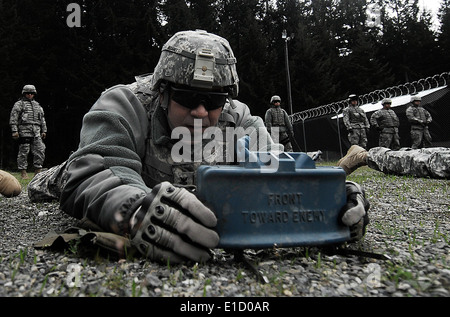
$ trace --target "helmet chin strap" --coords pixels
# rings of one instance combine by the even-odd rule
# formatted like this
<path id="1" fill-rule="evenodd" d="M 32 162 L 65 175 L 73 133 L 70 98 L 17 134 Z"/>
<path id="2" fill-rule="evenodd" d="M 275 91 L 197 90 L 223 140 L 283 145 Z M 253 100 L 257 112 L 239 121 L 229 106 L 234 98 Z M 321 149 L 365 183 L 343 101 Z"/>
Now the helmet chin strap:
<path id="1" fill-rule="evenodd" d="M 170 99 L 169 88 L 169 84 L 166 82 L 162 82 L 160 85 L 159 91 L 162 96 L 162 101 L 160 104 L 161 108 L 163 109 L 167 112 Z"/>

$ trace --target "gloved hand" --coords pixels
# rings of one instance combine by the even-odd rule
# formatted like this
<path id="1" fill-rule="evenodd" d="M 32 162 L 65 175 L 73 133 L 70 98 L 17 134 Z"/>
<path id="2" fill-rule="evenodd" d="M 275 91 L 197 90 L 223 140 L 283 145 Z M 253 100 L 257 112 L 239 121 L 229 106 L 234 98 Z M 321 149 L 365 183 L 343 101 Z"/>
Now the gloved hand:
<path id="1" fill-rule="evenodd" d="M 354 182 L 346 181 L 346 187 L 347 203 L 342 209 L 340 218 L 343 224 L 350 227 L 351 240 L 354 241 L 360 240 L 364 236 L 366 227 L 369 222 L 368 211 L 370 207 L 370 203 L 366 198 L 364 189 L 358 184 Z"/>
<path id="2" fill-rule="evenodd" d="M 217 246 L 219 242 L 219 235 L 211 229 L 217 225 L 217 219 L 213 212 L 199 201 L 196 196 L 183 188 L 177 188 L 168 182 L 163 182 L 153 188 L 152 192 L 146 197 L 140 209 L 136 212 L 131 221 L 132 231 L 132 244 L 145 256 L 152 260 L 174 263 L 179 263 L 187 260 L 204 261 L 210 259 L 209 249 Z"/>

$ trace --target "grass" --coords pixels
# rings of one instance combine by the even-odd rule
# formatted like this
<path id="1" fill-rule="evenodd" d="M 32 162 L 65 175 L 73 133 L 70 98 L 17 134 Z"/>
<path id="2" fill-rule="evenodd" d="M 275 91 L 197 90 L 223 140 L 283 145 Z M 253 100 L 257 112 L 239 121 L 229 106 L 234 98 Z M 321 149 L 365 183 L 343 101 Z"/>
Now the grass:
<path id="1" fill-rule="evenodd" d="M 442 212 L 441 219 L 437 215 L 434 219 L 429 211 L 420 209 L 425 207 L 421 206 L 421 197 L 425 197 L 431 194 L 437 197 L 448 197 L 450 193 L 450 182 L 445 180 L 421 179 L 414 179 L 404 176 L 387 175 L 366 167 L 361 167 L 346 179 L 363 185 L 367 184 L 366 193 L 371 204 L 371 222 L 368 233 L 373 237 L 384 240 L 384 246 L 381 242 L 374 250 L 370 238 L 365 238 L 361 244 L 367 250 L 392 256 L 393 261 L 376 261 L 381 267 L 381 277 L 383 281 L 391 282 L 397 287 L 405 282 L 418 291 L 424 291 L 424 278 L 435 278 L 422 275 L 416 268 L 419 259 L 440 268 L 450 269 L 450 264 L 447 257 L 438 256 L 418 257 L 417 250 L 421 248 L 433 246 L 444 243 L 448 245 L 450 241 L 448 226 L 446 222 L 450 208 L 450 204 L 442 204 L 438 200 L 429 202 Z M 285 256 L 280 252 L 281 256 L 277 260 L 288 260 L 292 265 L 300 263 L 309 273 L 322 274 L 322 280 L 335 278 L 332 273 L 336 268 L 336 259 L 331 260 L 319 250 L 312 248 L 303 248 L 294 255 Z M 208 264 L 196 264 L 192 266 L 172 266 L 168 262 L 166 267 L 162 266 L 161 270 L 168 272 L 161 288 L 161 296 L 172 296 L 164 292 L 164 284 L 175 286 L 188 278 L 199 279 L 202 273 L 204 279 L 199 285 L 202 296 L 208 296 L 211 288 L 214 284 L 213 277 L 209 277 L 202 272 L 208 271 Z M 124 271 L 120 268 L 120 264 L 115 264 L 114 269 L 116 274 L 100 282 L 102 286 L 117 293 L 126 288 L 133 297 L 141 297 L 146 287 L 140 284 L 137 279 L 128 280 Z M 268 270 L 269 285 L 258 285 L 250 295 L 275 296 L 285 296 L 291 293 L 296 294 L 296 289 L 283 285 L 284 278 L 288 273 L 276 269 L 263 267 Z M 19 250 L 11 263 L 11 276 L 13 280 L 27 256 L 31 256 L 31 252 Z M 248 278 L 254 279 L 249 272 L 237 266 L 235 275 L 228 277 L 236 283 L 245 283 Z M 30 179 L 22 180 L 19 173 L 12 173 L 19 181 L 25 189 L 34 174 L 29 173 Z M 71 245 L 68 256 L 78 257 L 78 245 Z M 320 162 L 317 166 L 336 166 L 338 162 Z M 49 278 L 47 273 L 42 280 L 42 290 L 44 290 Z M 417 199 L 417 205 L 411 206 L 410 199 Z M 400 242 L 395 248 L 390 245 L 392 241 Z M 90 296 L 102 296 L 102 293 L 94 294 Z M 142 270 L 150 269 L 143 264 Z M 403 261 L 396 261 L 401 256 Z M 400 252 L 408 254 L 405 261 L 405 255 Z"/>

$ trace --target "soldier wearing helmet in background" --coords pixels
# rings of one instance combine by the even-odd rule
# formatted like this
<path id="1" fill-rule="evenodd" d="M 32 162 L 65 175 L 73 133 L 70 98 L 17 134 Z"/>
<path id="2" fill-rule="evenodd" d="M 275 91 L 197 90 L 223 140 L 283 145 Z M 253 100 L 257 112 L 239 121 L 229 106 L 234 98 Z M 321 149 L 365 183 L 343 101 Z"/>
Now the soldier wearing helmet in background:
<path id="1" fill-rule="evenodd" d="M 368 140 L 367 133 L 370 127 L 369 122 L 365 113 L 359 106 L 358 97 L 353 94 L 349 96 L 349 106 L 343 110 L 343 120 L 348 132 L 348 138 L 351 145 L 358 145 L 364 148 L 366 148 Z"/>
<path id="2" fill-rule="evenodd" d="M 163 47 L 160 59 L 152 75 L 137 77 L 137 81 L 130 85 L 118 85 L 104 92 L 84 118 L 78 150 L 64 163 L 38 175 L 29 184 L 28 193 L 32 202 L 48 198 L 60 199 L 60 208 L 73 217 L 86 220 L 100 230 L 130 239 L 133 246 L 151 260 L 174 263 L 190 260 L 195 261 L 205 261 L 211 257 L 210 250 L 218 245 L 219 237 L 213 229 L 217 223 L 216 215 L 185 187 L 196 185 L 195 172 L 200 164 L 214 164 L 223 162 L 215 152 L 199 161 L 178 161 L 176 148 L 181 141 L 196 147 L 200 143 L 194 136 L 211 127 L 230 128 L 244 127 L 251 137 L 267 141 L 263 150 L 280 152 L 284 147 L 273 142 L 260 117 L 252 116 L 246 105 L 234 99 L 238 94 L 238 76 L 236 70 L 236 60 L 227 40 L 205 31 L 196 30 L 176 33 Z M 368 206 L 362 187 L 352 182 L 348 187 L 349 203 L 343 210 L 343 222 L 356 232 L 362 234 L 368 221 L 367 214 Z M 181 129 L 193 132 L 194 138 L 180 139 L 176 131 Z"/>
<path id="3" fill-rule="evenodd" d="M 47 128 L 43 109 L 34 98 L 37 93 L 36 89 L 34 85 L 24 85 L 22 92 L 22 98 L 14 104 L 10 116 L 10 124 L 13 139 L 19 140 L 19 148 L 17 160 L 18 168 L 23 179 L 27 179 L 28 156 L 31 149 L 33 156 L 33 163 L 36 174 L 41 171 L 45 157 L 45 145 L 43 141 L 46 138 Z"/>
<path id="4" fill-rule="evenodd" d="M 429 112 L 420 105 L 422 100 L 420 96 L 412 96 L 411 103 L 413 104 L 407 109 L 406 114 L 408 120 L 411 124 L 411 130 L 412 148 L 415 149 L 431 146 L 432 138 L 429 131 L 428 126 L 432 121 L 432 118 Z"/>
<path id="5" fill-rule="evenodd" d="M 392 100 L 387 98 L 382 101 L 383 108 L 377 111 L 372 115 L 370 120 L 370 124 L 374 127 L 380 132 L 379 141 L 379 146 L 396 150 L 400 149 L 399 127 L 399 119 L 395 112 L 391 108 Z"/>
<path id="6" fill-rule="evenodd" d="M 278 127 L 279 137 L 279 142 L 284 145 L 284 150 L 287 152 L 293 152 L 293 149 L 291 141 L 295 138 L 294 134 L 293 127 L 289 119 L 287 112 L 281 108 L 281 98 L 278 96 L 273 96 L 270 101 L 270 107 L 267 111 L 265 115 L 265 124 L 270 134 L 272 131 L 272 127 Z"/>

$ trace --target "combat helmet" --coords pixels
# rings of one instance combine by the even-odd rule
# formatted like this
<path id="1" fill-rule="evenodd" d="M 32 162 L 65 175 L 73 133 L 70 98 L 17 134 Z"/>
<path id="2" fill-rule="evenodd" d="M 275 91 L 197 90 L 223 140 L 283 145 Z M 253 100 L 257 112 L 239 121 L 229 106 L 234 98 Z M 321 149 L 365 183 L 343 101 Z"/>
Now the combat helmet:
<path id="1" fill-rule="evenodd" d="M 381 104 L 383 105 L 388 104 L 392 104 L 392 100 L 390 98 L 387 98 L 383 99 Z"/>
<path id="2" fill-rule="evenodd" d="M 353 94 L 349 95 L 348 99 L 350 102 L 353 101 L 358 101 L 358 96 L 356 94 Z"/>
<path id="3" fill-rule="evenodd" d="M 232 98 L 238 96 L 238 84 L 239 80 L 236 68 L 236 59 L 228 41 L 220 36 L 201 30 L 195 31 L 185 31 L 179 32 L 172 36 L 163 47 L 159 61 L 155 68 L 150 85 L 152 90 L 156 91 L 159 89 L 162 82 L 167 82 L 197 88 L 211 89 L 215 87 L 225 87 Z"/>
<path id="4" fill-rule="evenodd" d="M 32 93 L 37 94 L 37 93 L 36 89 L 34 85 L 25 85 L 22 90 L 22 95 L 26 93 Z"/>
<path id="5" fill-rule="evenodd" d="M 420 96 L 416 95 L 414 95 L 413 97 L 412 95 L 411 102 L 414 103 L 416 101 L 422 101 L 422 98 Z"/>
<path id="6" fill-rule="evenodd" d="M 281 100 L 280 96 L 276 95 L 275 95 L 271 97 L 270 104 L 273 104 L 275 102 L 281 102 Z"/>

